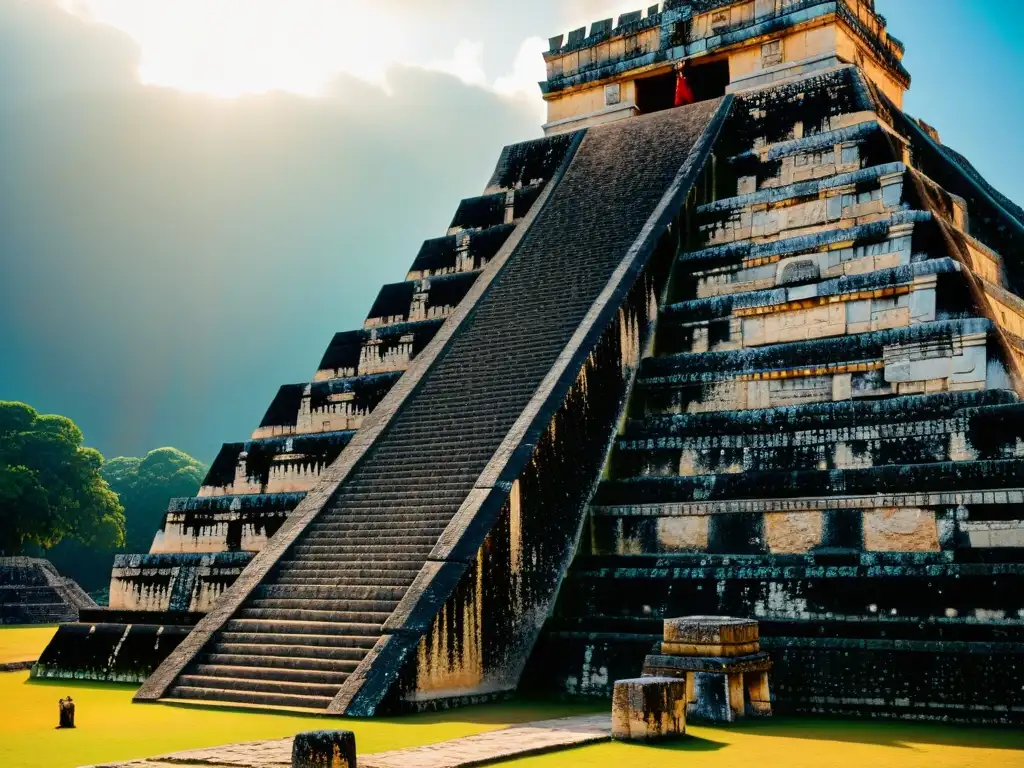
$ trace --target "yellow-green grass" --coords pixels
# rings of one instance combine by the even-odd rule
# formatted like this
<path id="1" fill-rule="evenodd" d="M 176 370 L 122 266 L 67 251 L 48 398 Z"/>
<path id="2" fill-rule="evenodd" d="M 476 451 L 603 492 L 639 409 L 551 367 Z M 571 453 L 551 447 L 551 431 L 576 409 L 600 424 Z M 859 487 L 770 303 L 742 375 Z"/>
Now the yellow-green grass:
<path id="1" fill-rule="evenodd" d="M 282 738 L 306 730 L 340 728 L 355 731 L 360 754 L 434 743 L 490 730 L 516 723 L 593 711 L 593 707 L 552 703 L 510 703 L 389 719 L 358 720 L 325 718 L 312 715 L 178 704 L 133 704 L 131 700 L 137 686 L 78 682 L 29 680 L 27 672 L 0 673 L 0 767 L 5 768 L 68 768 L 235 742 Z M 57 699 L 70 694 L 76 702 L 76 730 L 55 730 L 58 720 Z"/>
<path id="2" fill-rule="evenodd" d="M 56 630 L 56 625 L 33 626 L 8 626 L 0 627 L 0 664 L 32 660 L 37 660 Z"/>
<path id="3" fill-rule="evenodd" d="M 780 718 L 753 722 L 744 726 L 716 728 L 690 726 L 687 738 L 658 747 L 614 742 L 516 760 L 505 765 L 516 768 L 589 768 L 593 766 L 614 766 L 618 768 L 853 768 L 1024 768 L 1024 732 L 1005 729 L 969 728 L 936 724 L 862 720 L 852 721 Z"/>
<path id="4" fill-rule="evenodd" d="M 0 673 L 0 768 L 68 768 L 242 741 L 274 739 L 317 728 L 345 728 L 355 731 L 360 754 L 438 742 L 526 721 L 604 710 L 607 705 L 516 702 L 399 718 L 367 720 L 327 719 L 313 715 L 178 704 L 132 704 L 135 686 L 63 681 L 30 681 L 27 672 Z M 603 765 L 627 768 L 664 768 L 677 765 L 687 768 L 732 768 L 745 765 L 780 768 L 1024 768 L 1024 731 L 868 721 L 796 720 L 778 718 L 730 728 L 690 727 L 688 739 L 663 746 L 640 746 L 617 743 L 602 744 L 509 762 L 516 768 L 568 768 Z M 14 661 L 37 657 L 55 630 L 51 627 L 0 628 L 0 659 Z M 77 706 L 76 730 L 57 730 L 57 699 L 72 694 Z"/>

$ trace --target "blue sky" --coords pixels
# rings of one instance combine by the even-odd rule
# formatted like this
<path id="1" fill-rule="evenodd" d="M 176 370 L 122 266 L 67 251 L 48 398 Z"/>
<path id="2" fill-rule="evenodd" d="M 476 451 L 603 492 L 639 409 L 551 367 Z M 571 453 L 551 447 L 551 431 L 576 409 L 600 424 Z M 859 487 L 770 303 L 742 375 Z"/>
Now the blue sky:
<path id="1" fill-rule="evenodd" d="M 114 28 L 69 15 L 47 0 L 0 0 L 0 255 L 0 399 L 23 399 L 43 411 L 67 414 L 83 426 L 87 441 L 108 455 L 135 454 L 170 444 L 210 461 L 222 442 L 242 440 L 253 430 L 279 384 L 308 380 L 333 332 L 359 326 L 382 283 L 401 280 L 422 239 L 442 235 L 460 198 L 480 193 L 502 145 L 538 135 L 537 104 L 526 97 L 537 40 L 630 7 L 601 0 L 432 0 L 375 0 L 375 13 L 391 14 L 409 28 L 387 48 L 386 89 L 354 59 L 340 62 L 317 99 L 281 92 L 227 99 L 139 83 L 140 73 L 164 81 L 182 54 L 171 37 L 141 44 L 129 20 Z M 894 34 L 907 44 L 906 63 L 915 80 L 905 108 L 938 128 L 945 142 L 967 156 L 1003 192 L 1024 203 L 1021 79 L 1024 74 L 1024 2 L 1005 0 L 877 0 Z M 343 26 L 336 33 L 314 18 L 309 48 L 327 51 L 354 31 Z M 143 0 L 75 0 L 114 15 Z M 328 0 L 292 0 L 280 7 L 319 9 Z M 200 0 L 175 0 L 166 8 L 204 7 Z M 172 0 L 144 0 L 155 8 Z"/>
<path id="2" fill-rule="evenodd" d="M 968 157 L 990 182 L 1018 203 L 1024 203 L 1024 145 L 1019 135 L 1024 115 L 1024 97 L 1020 79 L 1024 78 L 1024 3 L 1019 0 L 877 0 L 877 8 L 888 19 L 890 31 L 907 45 L 905 63 L 914 78 L 904 109 L 938 128 L 944 142 Z"/>

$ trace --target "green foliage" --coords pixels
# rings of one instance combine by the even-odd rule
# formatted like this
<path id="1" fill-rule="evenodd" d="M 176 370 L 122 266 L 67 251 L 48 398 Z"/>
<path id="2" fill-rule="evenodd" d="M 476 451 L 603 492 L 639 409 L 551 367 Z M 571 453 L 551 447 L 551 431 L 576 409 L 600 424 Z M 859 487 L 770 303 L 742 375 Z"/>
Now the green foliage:
<path id="1" fill-rule="evenodd" d="M 73 539 L 92 547 L 103 548 L 117 547 L 124 543 L 125 531 L 124 511 L 117 497 L 100 474 L 104 459 L 98 451 L 82 446 L 83 436 L 80 429 L 67 417 L 52 415 L 41 415 L 24 403 L 0 401 L 0 552 L 18 555 L 29 542 L 48 549 L 65 539 Z"/>
<path id="2" fill-rule="evenodd" d="M 208 469 L 202 463 L 185 453 L 173 448 L 159 448 L 142 457 L 119 457 L 108 460 L 99 472 L 118 495 L 125 511 L 127 533 L 124 545 L 119 547 L 97 548 L 66 540 L 45 554 L 61 573 L 74 579 L 88 591 L 101 590 L 109 585 L 113 557 L 116 552 L 148 553 L 155 534 L 161 524 L 171 498 L 195 496 Z"/>
<path id="3" fill-rule="evenodd" d="M 197 493 L 208 468 L 193 457 L 175 448 L 166 447 L 151 451 L 144 458 L 120 457 L 112 459 L 102 468 L 101 473 L 112 489 L 117 492 L 126 511 L 127 525 L 127 551 L 132 552 L 148 552 L 154 535 L 161 524 L 171 498 L 192 496 Z"/>

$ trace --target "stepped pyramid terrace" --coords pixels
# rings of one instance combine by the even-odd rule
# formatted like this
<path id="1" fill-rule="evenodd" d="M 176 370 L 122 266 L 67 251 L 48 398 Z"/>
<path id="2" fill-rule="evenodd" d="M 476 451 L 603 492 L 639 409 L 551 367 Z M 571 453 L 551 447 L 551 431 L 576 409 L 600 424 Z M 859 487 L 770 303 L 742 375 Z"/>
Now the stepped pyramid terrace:
<path id="1" fill-rule="evenodd" d="M 382 287 L 362 328 L 336 333 L 309 381 L 283 385 L 248 441 L 224 444 L 197 498 L 173 500 L 149 553 L 117 557 L 108 607 L 61 628 L 33 671 L 36 677 L 142 681 L 136 699 L 265 705 L 361 716 L 446 707 L 524 692 L 611 698 L 615 681 L 635 678 L 660 642 L 665 618 L 700 615 L 756 619 L 771 666 L 771 711 L 1024 723 L 1024 300 L 1024 211 L 993 188 L 927 124 L 901 111 L 910 76 L 902 64 L 903 48 L 869 0 L 690 0 L 664 3 L 551 38 L 541 90 L 549 110 L 543 137 L 504 148 L 483 194 L 459 203 L 448 230 L 423 244 L 403 281 Z"/>

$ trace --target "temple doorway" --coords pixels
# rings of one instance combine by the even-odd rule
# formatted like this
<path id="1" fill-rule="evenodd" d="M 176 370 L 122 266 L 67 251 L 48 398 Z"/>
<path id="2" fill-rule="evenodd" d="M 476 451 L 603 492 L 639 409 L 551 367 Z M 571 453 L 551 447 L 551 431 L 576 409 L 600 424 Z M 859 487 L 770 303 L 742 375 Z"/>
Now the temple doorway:
<path id="1" fill-rule="evenodd" d="M 642 115 L 675 107 L 676 75 L 675 70 L 669 72 L 636 80 L 636 105 Z M 709 63 L 690 66 L 687 70 L 687 80 L 693 92 L 696 101 L 702 101 L 723 96 L 730 81 L 728 59 L 723 59 Z"/>

